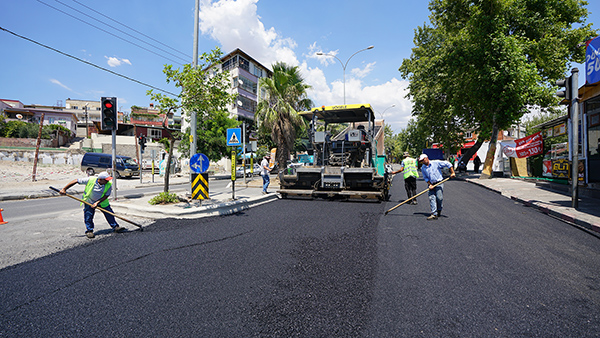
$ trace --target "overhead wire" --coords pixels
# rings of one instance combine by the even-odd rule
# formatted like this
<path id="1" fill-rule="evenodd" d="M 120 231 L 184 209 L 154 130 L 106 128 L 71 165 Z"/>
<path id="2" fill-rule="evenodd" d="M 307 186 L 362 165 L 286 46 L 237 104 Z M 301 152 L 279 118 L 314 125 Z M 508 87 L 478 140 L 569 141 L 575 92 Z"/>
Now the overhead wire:
<path id="1" fill-rule="evenodd" d="M 86 64 L 105 71 L 117 76 L 124 78 L 131 81 L 142 85 L 165 93 L 176 97 L 178 95 L 174 93 L 168 91 L 151 85 L 132 78 L 97 65 L 74 56 L 51 47 L 26 37 L 20 35 L 16 33 L 4 28 L 0 26 L 0 30 L 4 31 L 15 36 L 56 52 L 62 55 L 69 57 Z"/>
<path id="2" fill-rule="evenodd" d="M 80 2 L 76 0 L 72 0 L 72 1 L 105 18 L 131 30 L 157 43 L 161 45 L 179 53 L 187 57 L 188 58 L 190 58 L 188 54 L 172 47 L 161 42 L 133 28 L 114 19 Z"/>
<path id="3" fill-rule="evenodd" d="M 158 54 L 154 51 L 139 45 L 134 42 L 128 40 L 110 32 L 104 29 L 94 25 L 64 11 L 51 5 L 40 0 L 35 0 L 53 9 L 73 18 L 77 20 L 93 27 L 115 37 L 119 39 L 134 45 L 151 53 L 171 61 L 179 65 L 183 65 L 182 63 L 174 60 L 163 55 Z"/>

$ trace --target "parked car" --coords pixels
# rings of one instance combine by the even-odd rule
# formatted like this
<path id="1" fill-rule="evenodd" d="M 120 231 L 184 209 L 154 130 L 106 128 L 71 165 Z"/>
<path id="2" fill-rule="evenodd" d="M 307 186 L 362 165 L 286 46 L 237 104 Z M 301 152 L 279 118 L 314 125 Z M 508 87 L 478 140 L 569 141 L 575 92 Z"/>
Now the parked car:
<path id="1" fill-rule="evenodd" d="M 236 169 L 236 177 L 243 177 L 244 173 L 244 169 L 243 166 L 238 166 Z M 246 166 L 246 177 L 252 177 L 253 173 L 251 173 L 250 169 L 251 167 L 248 163 Z M 256 169 L 254 169 L 254 175 L 261 174 L 256 172 Z"/>
<path id="2" fill-rule="evenodd" d="M 91 152 L 84 155 L 81 162 L 81 170 L 85 172 L 90 176 L 112 168 L 112 154 L 96 153 Z M 116 178 L 139 176 L 140 169 L 135 160 L 129 157 L 117 155 L 116 158 Z"/>

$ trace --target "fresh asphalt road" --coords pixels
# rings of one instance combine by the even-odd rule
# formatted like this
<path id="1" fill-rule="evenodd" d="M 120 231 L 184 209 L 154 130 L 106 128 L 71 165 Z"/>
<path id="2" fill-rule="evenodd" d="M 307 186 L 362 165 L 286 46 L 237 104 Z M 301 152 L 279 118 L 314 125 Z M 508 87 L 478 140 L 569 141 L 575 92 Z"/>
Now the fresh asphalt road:
<path id="1" fill-rule="evenodd" d="M 451 181 L 445 184 L 445 214 L 437 221 L 425 221 L 428 211 L 426 196 L 419 197 L 419 206 L 403 205 L 384 217 L 384 212 L 405 196 L 401 177 L 395 179 L 392 200 L 387 203 L 361 203 L 314 200 L 279 200 L 229 216 L 191 220 L 163 219 L 145 229 L 107 237 L 46 257 L 0 270 L 0 337 L 254 337 L 596 337 L 600 335 L 600 239 L 578 229 L 467 182 Z M 418 182 L 419 191 L 425 187 L 422 181 Z"/>

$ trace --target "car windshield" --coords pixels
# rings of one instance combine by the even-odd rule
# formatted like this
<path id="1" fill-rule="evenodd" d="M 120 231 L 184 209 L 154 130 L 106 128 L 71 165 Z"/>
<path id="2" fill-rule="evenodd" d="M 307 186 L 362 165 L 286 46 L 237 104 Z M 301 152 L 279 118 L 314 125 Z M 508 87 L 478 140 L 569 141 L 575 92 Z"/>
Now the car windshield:
<path id="1" fill-rule="evenodd" d="M 126 165 L 136 166 L 137 164 L 134 159 L 130 158 L 124 160 Z"/>

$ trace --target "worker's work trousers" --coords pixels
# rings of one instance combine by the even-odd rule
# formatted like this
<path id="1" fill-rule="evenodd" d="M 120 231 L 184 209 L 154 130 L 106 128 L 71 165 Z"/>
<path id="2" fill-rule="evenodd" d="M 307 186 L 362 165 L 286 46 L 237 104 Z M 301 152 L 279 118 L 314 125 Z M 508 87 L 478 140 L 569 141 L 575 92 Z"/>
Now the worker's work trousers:
<path id="1" fill-rule="evenodd" d="M 443 206 L 443 184 L 441 184 L 432 189 L 428 190 L 428 194 L 430 205 L 432 215 L 437 213 L 441 213 Z"/>

